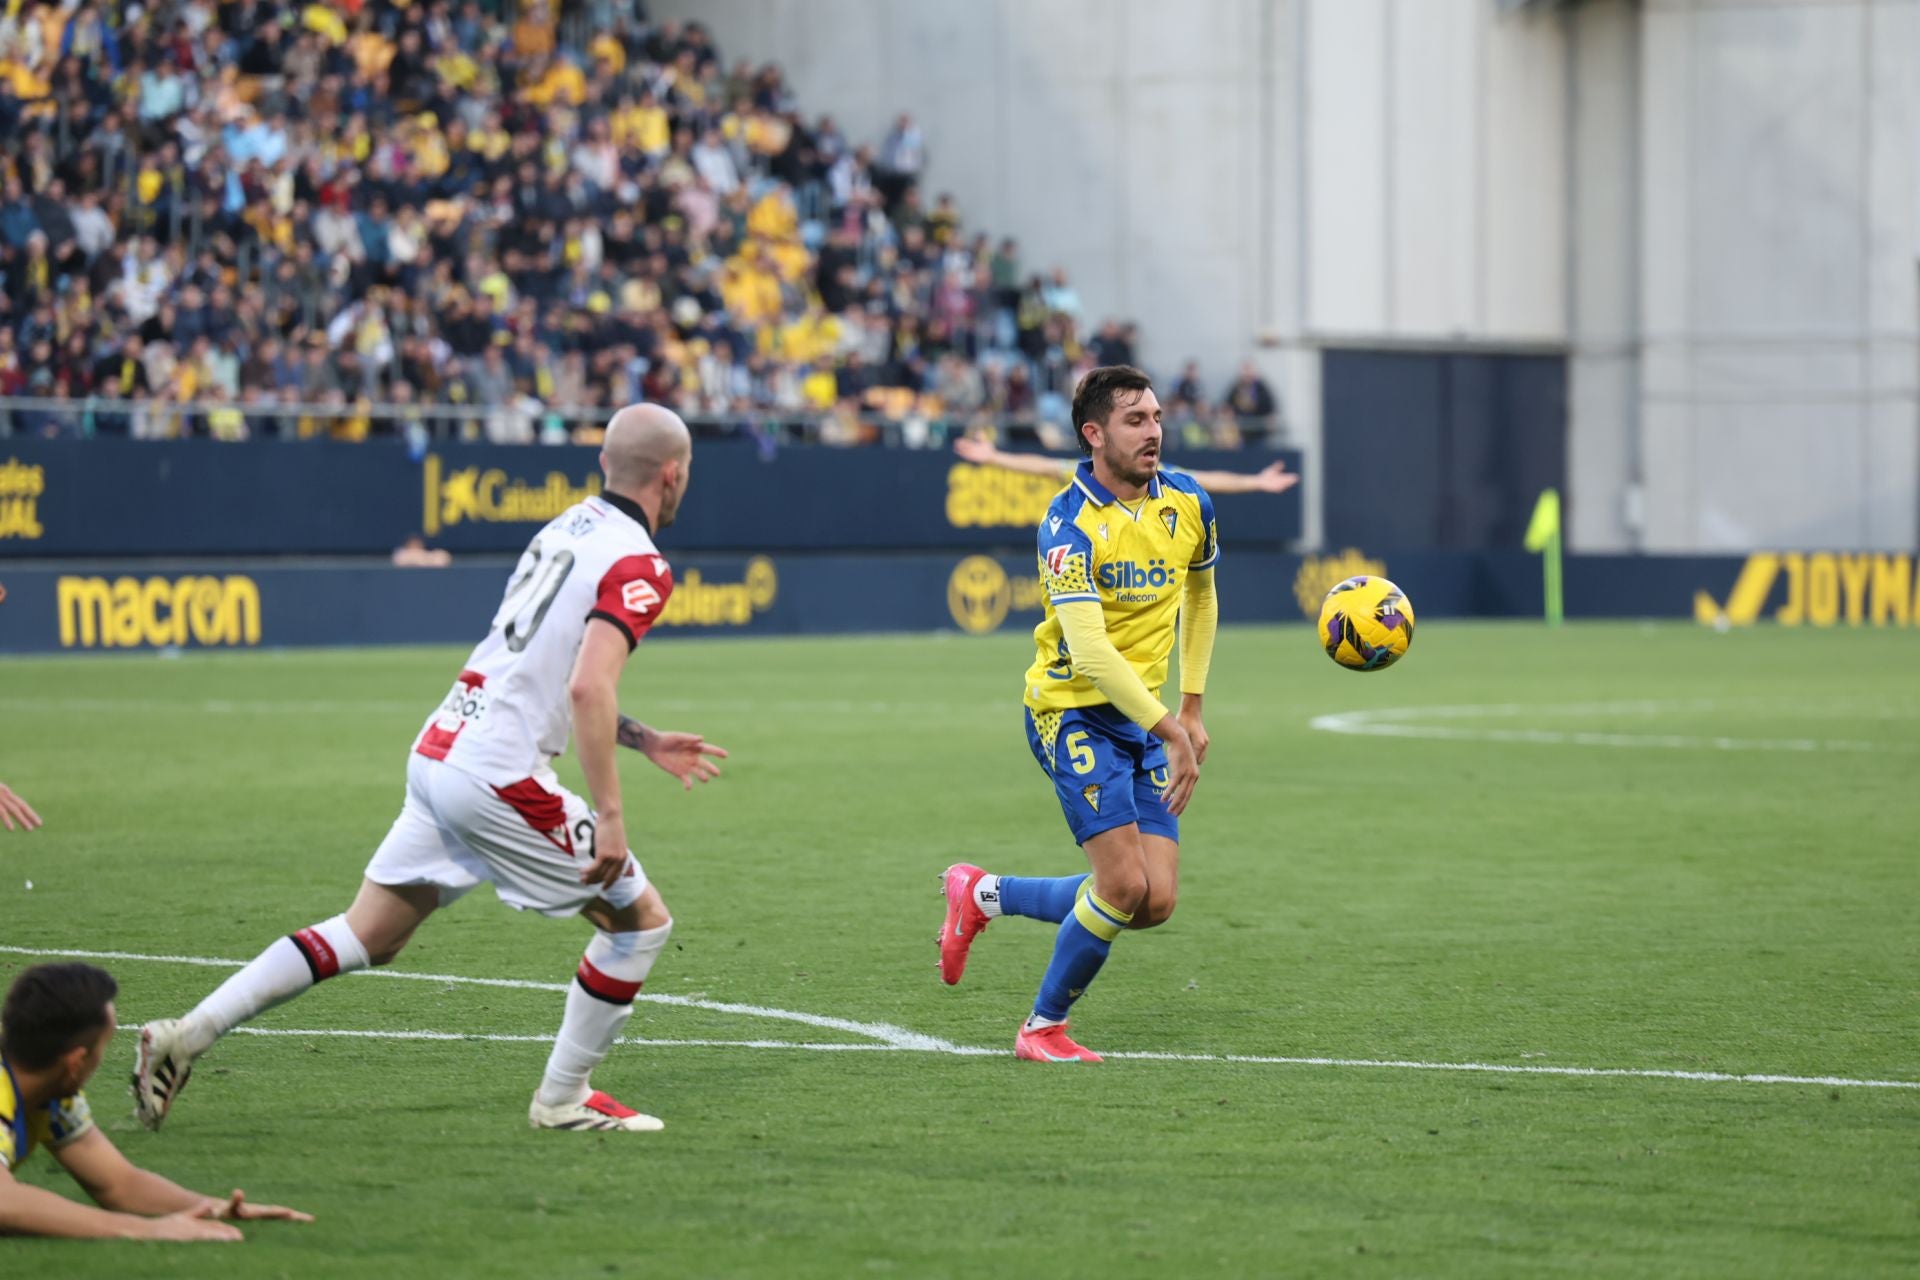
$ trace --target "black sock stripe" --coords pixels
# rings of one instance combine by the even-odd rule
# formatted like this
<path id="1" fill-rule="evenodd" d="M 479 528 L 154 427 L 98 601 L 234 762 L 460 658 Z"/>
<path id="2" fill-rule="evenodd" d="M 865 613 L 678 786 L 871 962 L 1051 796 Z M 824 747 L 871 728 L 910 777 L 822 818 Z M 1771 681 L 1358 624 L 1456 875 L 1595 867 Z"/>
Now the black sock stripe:
<path id="1" fill-rule="evenodd" d="M 631 1007 L 633 1000 L 621 1000 L 594 990 L 577 973 L 575 980 L 580 989 L 597 1000 L 619 1007 Z"/>
<path id="2" fill-rule="evenodd" d="M 287 940 L 295 946 L 308 967 L 313 983 L 317 984 L 324 980 L 317 960 L 307 947 L 297 935 L 287 935 Z"/>

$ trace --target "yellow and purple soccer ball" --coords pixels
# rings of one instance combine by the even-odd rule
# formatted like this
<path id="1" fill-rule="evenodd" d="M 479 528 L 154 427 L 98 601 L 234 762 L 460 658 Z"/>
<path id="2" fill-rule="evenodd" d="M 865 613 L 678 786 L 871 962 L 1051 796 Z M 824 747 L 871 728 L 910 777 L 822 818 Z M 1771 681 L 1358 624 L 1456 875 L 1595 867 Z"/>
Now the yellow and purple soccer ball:
<path id="1" fill-rule="evenodd" d="M 1322 604 L 1317 632 L 1329 657 L 1342 666 L 1356 671 L 1376 671 L 1391 665 L 1408 652 L 1415 626 L 1414 612 L 1405 594 L 1392 582 L 1380 576 L 1362 575 L 1343 580 L 1330 591 Z"/>

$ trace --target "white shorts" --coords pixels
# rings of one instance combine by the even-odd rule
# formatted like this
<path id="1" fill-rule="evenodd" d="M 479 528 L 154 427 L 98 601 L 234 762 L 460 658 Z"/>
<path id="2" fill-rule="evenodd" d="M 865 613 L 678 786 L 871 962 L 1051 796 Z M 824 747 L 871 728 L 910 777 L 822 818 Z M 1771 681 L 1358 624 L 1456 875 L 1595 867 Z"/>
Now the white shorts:
<path id="1" fill-rule="evenodd" d="M 556 917 L 573 916 L 596 899 L 604 899 L 617 909 L 632 905 L 649 883 L 630 852 L 625 872 L 611 888 L 583 885 L 579 877 L 593 857 L 594 819 L 587 802 L 549 777 L 499 789 L 458 769 L 416 754 L 409 757 L 407 793 L 402 811 L 365 870 L 367 880 L 386 886 L 433 885 L 439 889 L 439 905 L 446 906 L 482 882 L 492 882 L 500 899 L 510 906 Z"/>

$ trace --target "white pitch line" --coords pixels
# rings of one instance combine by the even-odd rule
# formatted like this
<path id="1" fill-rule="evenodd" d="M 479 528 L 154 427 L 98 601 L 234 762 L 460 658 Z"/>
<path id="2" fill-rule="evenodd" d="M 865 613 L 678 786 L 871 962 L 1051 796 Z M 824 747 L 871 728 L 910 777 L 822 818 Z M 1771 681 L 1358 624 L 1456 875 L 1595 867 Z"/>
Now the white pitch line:
<path id="1" fill-rule="evenodd" d="M 1593 1078 L 1631 1078 L 1723 1083 L 1784 1084 L 1861 1088 L 1920 1090 L 1920 1081 L 1874 1080 L 1847 1077 L 1564 1066 L 1429 1062 L 1416 1060 L 1136 1051 L 1108 1051 L 1104 1058 L 1125 1061 L 1300 1066 Z M 617 1044 L 656 1048 L 746 1048 L 833 1052 L 937 1052 L 952 1056 L 1007 1056 L 1008 1050 L 973 1046 L 949 1045 L 945 1049 L 925 1050 L 906 1045 L 873 1042 L 861 1043 L 801 1042 L 781 1040 L 669 1039 L 622 1037 Z M 235 1034 L 296 1038 L 342 1038 L 430 1042 L 551 1043 L 552 1036 L 403 1030 L 278 1029 L 237 1027 Z"/>
<path id="2" fill-rule="evenodd" d="M 865 1022 L 749 1004 L 706 1000 L 682 996 L 641 992 L 636 1001 L 797 1023 L 821 1029 L 836 1030 L 862 1036 L 896 1048 L 935 1052 L 953 1052 L 962 1048 L 945 1040 L 884 1023 Z M 42 949 L 0 945 L 0 952 L 34 956 L 136 961 L 229 969 L 241 968 L 247 962 L 221 958 L 71 949 Z M 381 969 L 359 970 L 351 976 L 444 984 L 543 991 L 565 993 L 568 983 L 474 977 Z"/>
<path id="3" fill-rule="evenodd" d="M 1116 1051 L 1102 1055 L 1113 1060 L 1351 1068 L 1587 1078 L 1625 1078 L 1717 1083 L 1776 1084 L 1920 1091 L 1920 1081 L 1760 1073 L 1739 1074 L 1701 1071 L 1437 1062 L 1417 1060 L 1139 1051 Z M 923 1052 L 969 1057 L 1006 1056 L 1007 1050 L 962 1045 L 881 1023 L 866 1023 L 757 1006 L 642 993 L 637 1000 L 792 1021 L 871 1036 L 868 1043 L 801 1042 L 769 1039 L 744 1040 L 623 1038 L 617 1043 L 656 1048 L 747 1048 L 831 1052 Z M 551 1036 L 402 1030 L 279 1029 L 242 1026 L 235 1033 L 272 1037 L 325 1037 L 446 1042 L 551 1043 Z M 220 958 L 92 950 L 31 948 L 0 944 L 0 952 L 31 956 L 123 960 L 227 969 L 239 968 L 243 962 Z M 566 983 L 368 970 L 355 975 L 440 982 L 446 984 L 564 992 Z"/>
<path id="4" fill-rule="evenodd" d="M 231 714 L 296 715 L 304 716 L 408 714 L 423 718 L 436 707 L 431 699 L 389 700 L 184 699 L 138 698 L 56 698 L 0 696 L 0 709 L 27 712 L 86 713 Z M 950 713 L 982 711 L 982 703 L 924 702 L 848 699 L 733 699 L 729 700 L 650 698 L 643 705 L 655 711 L 728 714 L 776 710 L 811 714 L 866 715 L 937 711 Z"/>
<path id="5" fill-rule="evenodd" d="M 414 1030 L 280 1029 L 243 1026 L 234 1028 L 232 1034 L 288 1038 L 335 1038 L 443 1042 L 529 1043 L 551 1045 L 554 1036 L 492 1033 L 467 1033 Z M 740 1040 L 736 1039 L 619 1037 L 615 1044 L 656 1048 L 742 1048 L 799 1050 L 818 1052 L 917 1052 L 907 1046 L 876 1042 L 804 1042 L 770 1039 Z M 960 1055 L 991 1055 L 1002 1051 L 955 1046 L 941 1052 Z"/>
<path id="6" fill-rule="evenodd" d="M 1804 738 L 1748 738 L 1735 736 L 1588 732 L 1519 728 L 1455 728 L 1421 721 L 1513 717 L 1521 715 L 1653 715 L 1723 709 L 1728 705 L 1710 699 L 1666 702 L 1644 700 L 1577 704 L 1495 704 L 1369 709 L 1319 715 L 1309 720 L 1310 729 L 1340 734 L 1437 740 L 1660 749 L 1808 752 L 1826 751 L 1875 753 L 1903 749 L 1902 744 L 1861 740 Z"/>

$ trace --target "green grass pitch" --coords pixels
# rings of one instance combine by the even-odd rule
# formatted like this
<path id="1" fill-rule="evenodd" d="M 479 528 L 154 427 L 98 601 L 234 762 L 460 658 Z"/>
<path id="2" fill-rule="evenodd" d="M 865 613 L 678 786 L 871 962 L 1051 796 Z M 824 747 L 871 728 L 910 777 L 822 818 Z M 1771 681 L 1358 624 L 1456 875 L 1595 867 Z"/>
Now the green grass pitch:
<path id="1" fill-rule="evenodd" d="M 553 991 L 360 977 L 330 983 L 257 1024 L 311 1035 L 230 1037 L 203 1061 L 164 1134 L 139 1131 L 123 1086 L 133 1044 L 123 1032 L 90 1096 L 109 1133 L 135 1160 L 206 1191 L 235 1187 L 318 1214 L 314 1226 L 258 1225 L 237 1253 L 45 1242 L 0 1243 L 6 1276 L 982 1276 L 1020 1270 L 1085 1276 L 1913 1275 L 1920 1266 L 1920 1089 L 1224 1060 L 1224 1055 L 1920 1082 L 1920 689 L 1911 632 L 1429 623 L 1398 668 L 1356 676 L 1327 663 L 1304 628 L 1225 630 L 1209 699 L 1214 749 L 1186 822 L 1182 904 L 1165 929 L 1124 937 L 1075 1021 L 1095 1049 L 1223 1057 L 1048 1069 L 1012 1060 L 1011 1041 L 1051 947 L 1051 928 L 1016 919 L 993 926 L 959 989 L 936 980 L 937 871 L 958 858 L 1037 875 L 1082 867 L 1019 722 L 1024 636 L 647 642 L 623 684 L 627 710 L 666 727 L 698 729 L 735 751 L 723 780 L 689 797 L 628 754 L 629 829 L 680 923 L 648 991 L 698 1002 L 643 1004 L 628 1034 L 657 1039 L 870 1047 L 621 1046 L 595 1081 L 669 1123 L 663 1135 L 532 1134 L 523 1116 L 563 999 Z M 0 661 L 0 774 L 39 807 L 45 830 L 0 838 L 0 946 L 246 959 L 272 938 L 342 910 L 399 803 L 410 736 L 459 670 L 456 650 L 384 650 Z M 505 910 L 484 888 L 427 925 L 396 970 L 565 983 L 587 929 Z M 220 969 L 120 959 L 123 1022 L 181 1012 L 224 975 Z M 712 1008 L 718 1003 L 885 1025 L 994 1055 L 881 1049 L 876 1034 Z M 422 1031 L 536 1040 L 346 1038 L 348 1032 Z M 43 1153 L 22 1176 L 75 1191 Z M 2 952 L 0 979 L 31 961 Z"/>

